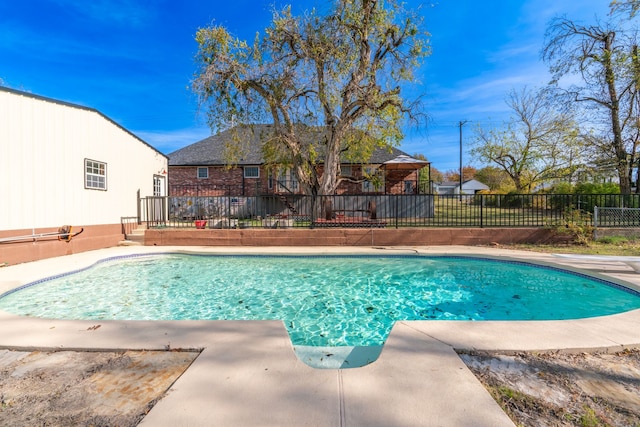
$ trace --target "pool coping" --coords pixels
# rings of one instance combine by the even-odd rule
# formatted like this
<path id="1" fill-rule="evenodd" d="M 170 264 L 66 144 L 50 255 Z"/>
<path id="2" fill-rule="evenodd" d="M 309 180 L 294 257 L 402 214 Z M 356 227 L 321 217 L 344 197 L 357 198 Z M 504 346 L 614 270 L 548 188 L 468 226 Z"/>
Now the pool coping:
<path id="1" fill-rule="evenodd" d="M 640 346 L 640 310 L 589 319 L 555 321 L 400 321 L 394 326 L 378 360 L 370 365 L 358 369 L 328 370 L 313 369 L 296 359 L 282 321 L 68 321 L 25 318 L 0 311 L 0 348 L 69 350 L 184 349 L 202 350 L 200 356 L 141 423 L 151 425 L 201 425 L 213 420 L 222 425 L 255 425 L 258 418 L 262 425 L 415 425 L 427 415 L 434 425 L 456 425 L 472 418 L 475 426 L 513 425 L 457 356 L 456 350 L 497 351 L 611 351 Z M 302 254 L 372 254 L 393 253 L 472 256 L 525 261 L 583 272 L 640 290 L 640 276 L 624 263 L 560 258 L 547 254 L 488 247 L 415 247 L 232 248 L 196 247 L 117 247 L 0 268 L 0 292 L 49 276 L 91 265 L 101 259 L 129 254 L 170 252 Z"/>

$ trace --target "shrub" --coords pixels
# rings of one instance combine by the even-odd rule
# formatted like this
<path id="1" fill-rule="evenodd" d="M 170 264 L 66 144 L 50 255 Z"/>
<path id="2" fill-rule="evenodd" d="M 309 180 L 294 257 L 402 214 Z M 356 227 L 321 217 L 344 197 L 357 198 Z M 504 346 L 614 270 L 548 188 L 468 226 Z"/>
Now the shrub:
<path id="1" fill-rule="evenodd" d="M 568 234 L 576 244 L 587 245 L 593 240 L 593 235 L 594 229 L 592 223 L 592 216 L 590 213 L 576 209 L 568 209 L 563 214 L 563 216 L 559 223 L 553 224 L 559 234 Z"/>

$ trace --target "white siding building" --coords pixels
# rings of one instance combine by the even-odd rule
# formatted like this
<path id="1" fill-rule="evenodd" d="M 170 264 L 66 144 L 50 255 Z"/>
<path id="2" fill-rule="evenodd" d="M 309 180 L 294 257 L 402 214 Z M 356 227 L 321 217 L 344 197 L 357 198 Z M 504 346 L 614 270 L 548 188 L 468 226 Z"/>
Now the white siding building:
<path id="1" fill-rule="evenodd" d="M 138 215 L 137 191 L 143 196 L 163 195 L 166 190 L 167 157 L 113 121 L 96 110 L 1 87 L 0 89 L 0 264 L 26 261 L 115 245 L 122 239 L 121 217 Z M 57 239 L 46 239 L 14 241 L 12 237 L 46 233 L 58 230 L 62 225 L 72 225 L 75 232 L 83 227 L 84 232 L 69 242 L 61 242 Z"/>
<path id="2" fill-rule="evenodd" d="M 472 195 L 477 193 L 480 191 L 484 191 L 489 190 L 488 186 L 474 179 L 470 179 L 472 180 L 467 180 L 462 183 L 462 191 L 460 191 L 460 186 L 459 182 L 444 182 L 436 185 L 436 192 L 443 195 L 450 194 L 459 194 Z"/>

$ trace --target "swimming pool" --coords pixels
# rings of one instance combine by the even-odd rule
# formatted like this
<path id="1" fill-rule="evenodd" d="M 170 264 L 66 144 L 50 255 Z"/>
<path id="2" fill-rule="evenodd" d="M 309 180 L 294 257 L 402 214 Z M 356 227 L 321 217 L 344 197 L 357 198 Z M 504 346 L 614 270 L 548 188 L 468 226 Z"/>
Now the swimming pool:
<path id="1" fill-rule="evenodd" d="M 189 319 L 261 320 L 276 319 L 283 321 L 295 346 L 382 346 L 396 320 L 550 320 L 583 318 L 607 315 L 640 308 L 640 294 L 610 282 L 577 273 L 525 263 L 469 257 L 408 255 L 394 256 L 313 256 L 215 255 L 161 254 L 110 258 L 83 270 L 34 282 L 0 296 L 0 309 L 19 315 L 64 319 L 178 320 Z"/>

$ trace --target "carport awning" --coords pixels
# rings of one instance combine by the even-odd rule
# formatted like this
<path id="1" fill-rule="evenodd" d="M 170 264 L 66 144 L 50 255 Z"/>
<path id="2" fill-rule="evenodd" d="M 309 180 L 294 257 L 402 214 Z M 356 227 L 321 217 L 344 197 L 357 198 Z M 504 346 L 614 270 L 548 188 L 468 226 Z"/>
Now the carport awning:
<path id="1" fill-rule="evenodd" d="M 416 159 L 407 155 L 400 155 L 393 159 L 383 163 L 383 167 L 387 170 L 416 170 L 428 166 L 431 162 Z"/>

